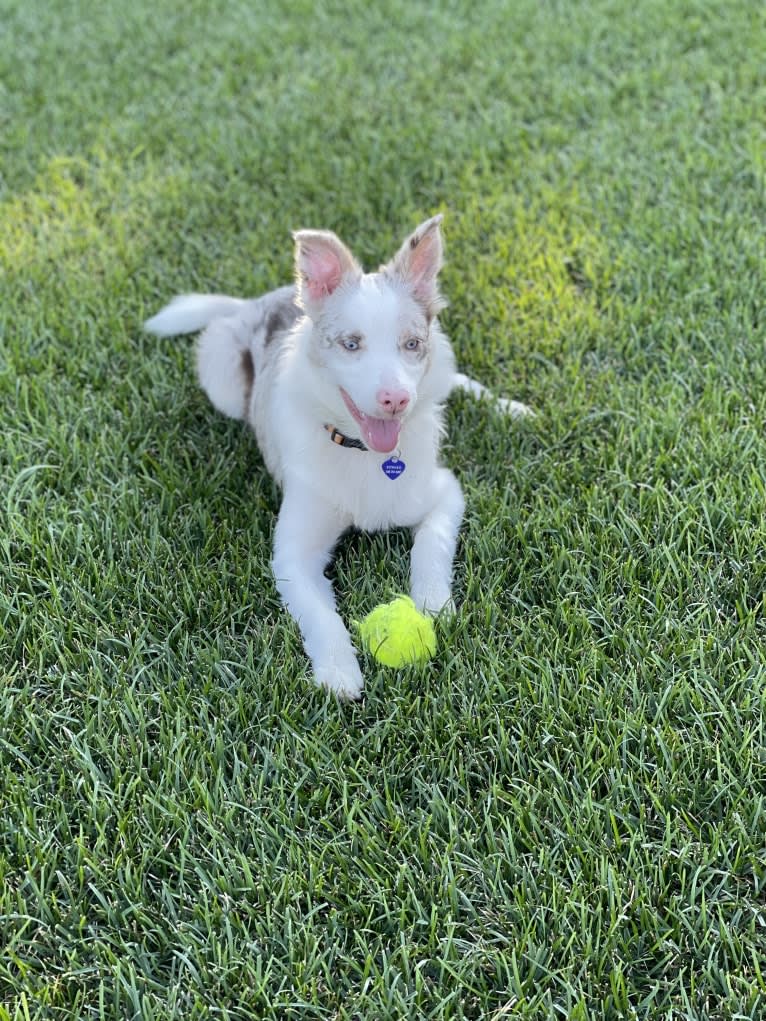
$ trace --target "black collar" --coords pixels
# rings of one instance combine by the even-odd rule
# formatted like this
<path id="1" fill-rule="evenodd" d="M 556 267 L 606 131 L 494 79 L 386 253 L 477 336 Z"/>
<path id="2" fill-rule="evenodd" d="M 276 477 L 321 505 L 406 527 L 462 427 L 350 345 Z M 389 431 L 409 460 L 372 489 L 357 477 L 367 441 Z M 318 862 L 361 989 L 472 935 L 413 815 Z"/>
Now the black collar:
<path id="1" fill-rule="evenodd" d="M 326 424 L 323 428 L 330 434 L 330 438 L 333 443 L 342 446 L 366 451 L 368 449 L 364 443 L 358 439 L 348 437 L 331 425 Z"/>

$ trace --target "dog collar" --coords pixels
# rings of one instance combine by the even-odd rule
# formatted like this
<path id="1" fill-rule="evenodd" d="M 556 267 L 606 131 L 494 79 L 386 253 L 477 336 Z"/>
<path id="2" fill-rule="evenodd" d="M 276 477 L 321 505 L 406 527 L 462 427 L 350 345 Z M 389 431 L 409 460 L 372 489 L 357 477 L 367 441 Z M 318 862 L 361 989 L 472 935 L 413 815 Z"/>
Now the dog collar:
<path id="1" fill-rule="evenodd" d="M 329 424 L 325 424 L 324 428 L 330 435 L 331 441 L 337 445 L 367 451 L 367 446 L 360 440 L 348 437 Z M 395 480 L 406 470 L 406 463 L 400 459 L 398 447 L 390 458 L 381 464 L 382 472 L 391 480 Z"/>
<path id="2" fill-rule="evenodd" d="M 325 424 L 324 428 L 330 434 L 330 438 L 332 442 L 338 445 L 350 448 L 358 449 L 364 451 L 369 450 L 361 440 L 346 436 L 337 429 L 329 424 Z"/>

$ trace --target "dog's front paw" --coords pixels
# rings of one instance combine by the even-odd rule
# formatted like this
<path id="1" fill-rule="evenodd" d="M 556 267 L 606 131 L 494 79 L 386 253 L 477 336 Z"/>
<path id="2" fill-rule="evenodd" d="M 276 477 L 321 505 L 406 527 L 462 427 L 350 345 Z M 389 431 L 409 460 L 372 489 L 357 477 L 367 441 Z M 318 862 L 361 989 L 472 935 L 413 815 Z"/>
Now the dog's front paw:
<path id="1" fill-rule="evenodd" d="M 314 680 L 317 685 L 332 692 L 342 699 L 353 700 L 359 700 L 362 695 L 364 684 L 363 677 L 356 657 L 352 651 L 336 650 L 333 654 L 323 661 L 314 663 Z"/>
<path id="2" fill-rule="evenodd" d="M 499 397 L 495 399 L 496 405 L 502 413 L 513 419 L 532 418 L 536 417 L 536 412 L 530 407 L 524 403 L 507 398 Z"/>
<path id="3" fill-rule="evenodd" d="M 443 615 L 447 617 L 453 616 L 457 610 L 449 588 L 438 585 L 431 586 L 413 587 L 411 595 L 417 609 L 422 613 L 432 616 Z"/>

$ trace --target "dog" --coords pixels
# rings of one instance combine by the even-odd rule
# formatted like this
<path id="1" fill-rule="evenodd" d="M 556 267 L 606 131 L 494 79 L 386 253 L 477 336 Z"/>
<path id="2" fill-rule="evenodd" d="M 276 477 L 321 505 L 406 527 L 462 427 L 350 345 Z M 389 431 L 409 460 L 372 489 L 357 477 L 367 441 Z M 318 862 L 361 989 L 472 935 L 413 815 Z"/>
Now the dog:
<path id="1" fill-rule="evenodd" d="M 457 371 L 451 346 L 439 324 L 438 314 L 444 306 L 437 279 L 444 260 L 440 214 L 422 223 L 378 272 L 365 273 L 344 243 L 332 231 L 300 230 L 294 233 L 296 282 L 251 300 L 214 295 L 180 295 L 145 324 L 147 331 L 162 337 L 202 331 L 196 352 L 199 381 L 218 411 L 251 424 L 264 460 L 283 493 L 276 527 L 272 565 L 280 597 L 299 626 L 316 683 L 344 698 L 359 699 L 363 689 L 363 679 L 352 640 L 336 608 L 331 582 L 324 574 L 340 536 L 350 528 L 372 531 L 405 526 L 413 531 L 410 593 L 419 611 L 433 615 L 454 610 L 451 592 L 454 555 L 465 502 L 457 479 L 439 460 L 444 401 L 456 387 L 480 397 L 490 396 L 485 387 Z M 514 418 L 530 413 L 520 402 L 495 398 L 496 406 Z"/>

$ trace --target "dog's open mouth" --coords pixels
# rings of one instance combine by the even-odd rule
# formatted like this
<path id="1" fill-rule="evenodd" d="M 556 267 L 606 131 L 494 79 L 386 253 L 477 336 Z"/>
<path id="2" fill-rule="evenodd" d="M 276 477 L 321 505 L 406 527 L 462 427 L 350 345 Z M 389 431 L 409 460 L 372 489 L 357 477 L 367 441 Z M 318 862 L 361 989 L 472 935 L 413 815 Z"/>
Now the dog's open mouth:
<path id="1" fill-rule="evenodd" d="M 402 423 L 401 419 L 393 418 L 384 419 L 368 416 L 359 409 L 344 389 L 340 388 L 341 395 L 349 411 L 362 430 L 362 438 L 369 447 L 377 452 L 386 453 L 393 451 L 397 445 Z"/>

